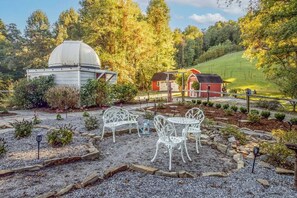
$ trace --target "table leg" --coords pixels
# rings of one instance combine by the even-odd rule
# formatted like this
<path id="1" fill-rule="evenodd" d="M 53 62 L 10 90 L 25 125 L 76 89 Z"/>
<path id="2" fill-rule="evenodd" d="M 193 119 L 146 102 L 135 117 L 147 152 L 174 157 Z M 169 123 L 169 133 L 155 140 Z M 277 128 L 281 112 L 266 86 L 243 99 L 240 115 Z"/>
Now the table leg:
<path id="1" fill-rule="evenodd" d="M 185 129 L 183 130 L 184 134 L 181 134 L 185 137 L 185 141 L 184 144 L 186 153 L 189 160 L 189 161 L 193 161 L 192 160 L 189 155 L 188 153 L 187 146 L 187 142 L 186 144 L 187 140 L 188 132 L 189 125 L 186 125 Z"/>

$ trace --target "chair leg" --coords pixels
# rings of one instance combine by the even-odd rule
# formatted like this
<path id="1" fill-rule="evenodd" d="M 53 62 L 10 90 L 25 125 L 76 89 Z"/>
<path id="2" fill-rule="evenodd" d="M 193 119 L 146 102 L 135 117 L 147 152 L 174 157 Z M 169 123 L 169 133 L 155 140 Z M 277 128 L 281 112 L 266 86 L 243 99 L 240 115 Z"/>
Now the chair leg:
<path id="1" fill-rule="evenodd" d="M 199 146 L 202 147 L 201 140 L 201 135 L 199 135 L 198 138 L 199 142 Z"/>
<path id="2" fill-rule="evenodd" d="M 188 158 L 190 162 L 191 161 L 192 161 L 188 153 L 186 141 L 185 139 L 184 144 L 185 150 Z"/>
<path id="3" fill-rule="evenodd" d="M 172 147 L 169 147 L 169 171 L 171 171 L 171 167 L 172 153 Z"/>
<path id="4" fill-rule="evenodd" d="M 141 137 L 140 134 L 139 127 L 138 123 L 136 123 L 138 134 L 139 137 Z"/>
<path id="5" fill-rule="evenodd" d="M 199 155 L 198 142 L 198 137 L 197 134 L 195 140 L 196 138 L 196 151 Z"/>
<path id="6" fill-rule="evenodd" d="M 181 146 L 181 156 L 184 163 L 186 163 L 183 155 L 183 145 L 179 145 Z"/>
<path id="7" fill-rule="evenodd" d="M 154 162 L 155 158 L 156 158 L 159 146 L 159 142 L 157 142 L 156 145 L 156 149 L 155 154 L 152 160 L 150 161 L 153 162 Z"/>
<path id="8" fill-rule="evenodd" d="M 115 128 L 112 128 L 113 137 L 113 141 L 115 144 Z"/>
<path id="9" fill-rule="evenodd" d="M 104 136 L 105 129 L 104 125 L 103 127 L 101 139 L 102 140 Z"/>

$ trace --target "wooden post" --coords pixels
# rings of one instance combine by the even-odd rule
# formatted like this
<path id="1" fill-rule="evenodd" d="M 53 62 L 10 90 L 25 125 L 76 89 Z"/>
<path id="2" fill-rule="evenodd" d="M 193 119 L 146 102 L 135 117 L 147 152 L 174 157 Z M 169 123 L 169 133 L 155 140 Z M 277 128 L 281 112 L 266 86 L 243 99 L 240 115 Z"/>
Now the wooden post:
<path id="1" fill-rule="evenodd" d="M 247 88 L 246 93 L 247 107 L 247 113 L 251 112 L 250 111 L 250 99 L 251 91 L 252 90 L 248 89 Z"/>
<path id="2" fill-rule="evenodd" d="M 184 88 L 184 71 L 182 74 L 182 100 L 183 104 L 184 102 L 185 98 L 184 100 L 185 95 Z"/>

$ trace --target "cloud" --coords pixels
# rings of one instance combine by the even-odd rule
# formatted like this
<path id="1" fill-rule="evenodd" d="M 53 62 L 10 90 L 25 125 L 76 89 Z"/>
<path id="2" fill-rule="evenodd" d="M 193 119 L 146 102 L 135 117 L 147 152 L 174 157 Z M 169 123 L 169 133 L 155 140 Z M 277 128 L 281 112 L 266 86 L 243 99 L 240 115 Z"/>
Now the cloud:
<path id="1" fill-rule="evenodd" d="M 222 16 L 222 15 L 218 13 L 213 13 L 215 14 L 207 13 L 209 14 L 201 15 L 193 14 L 193 15 L 189 17 L 189 18 L 193 20 L 199 24 L 214 24 L 215 22 L 222 21 L 227 21 L 227 19 Z"/>

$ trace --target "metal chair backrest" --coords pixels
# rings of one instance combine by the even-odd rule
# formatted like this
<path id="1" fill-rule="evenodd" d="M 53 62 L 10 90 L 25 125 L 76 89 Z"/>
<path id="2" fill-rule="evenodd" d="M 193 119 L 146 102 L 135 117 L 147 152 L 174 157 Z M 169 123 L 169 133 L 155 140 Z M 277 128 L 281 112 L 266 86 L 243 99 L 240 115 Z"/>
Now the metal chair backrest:
<path id="1" fill-rule="evenodd" d="M 172 123 L 168 122 L 168 121 L 165 116 L 160 115 L 158 115 L 154 117 L 154 122 L 155 128 L 160 139 L 163 139 L 161 140 L 171 142 L 171 136 L 174 132 L 175 134 L 175 129 Z"/>
<path id="2" fill-rule="evenodd" d="M 199 124 L 191 125 L 191 127 L 199 127 L 200 125 L 203 121 L 205 117 L 203 111 L 201 109 L 194 107 L 196 108 L 193 108 L 191 109 L 186 112 L 185 117 L 190 118 L 191 118 L 195 119 L 199 121 Z"/>

